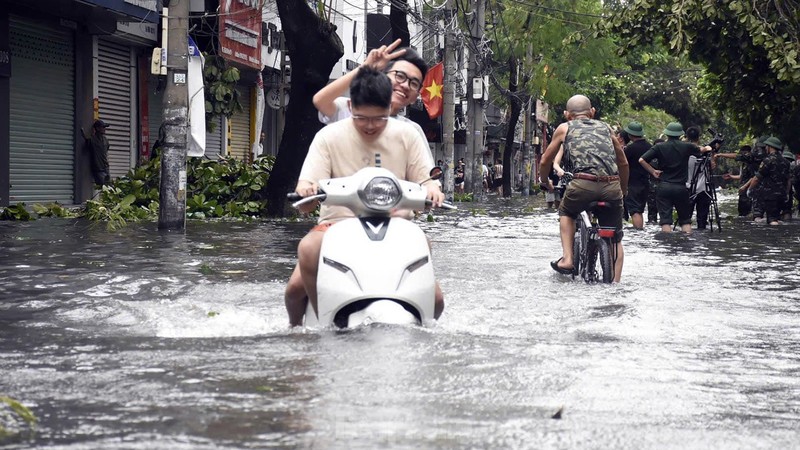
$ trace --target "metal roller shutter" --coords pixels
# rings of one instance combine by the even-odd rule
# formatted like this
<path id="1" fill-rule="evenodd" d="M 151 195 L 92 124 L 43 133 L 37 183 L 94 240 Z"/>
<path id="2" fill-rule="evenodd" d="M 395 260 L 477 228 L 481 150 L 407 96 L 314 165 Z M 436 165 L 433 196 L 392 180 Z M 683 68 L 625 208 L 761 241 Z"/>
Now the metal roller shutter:
<path id="1" fill-rule="evenodd" d="M 158 133 L 163 117 L 163 105 L 165 82 L 160 82 L 157 76 L 151 75 L 148 79 L 148 123 L 150 136 L 151 148 L 158 138 Z"/>
<path id="2" fill-rule="evenodd" d="M 232 116 L 230 121 L 231 131 L 231 145 L 229 154 L 237 159 L 246 160 L 251 151 L 250 122 L 250 107 L 251 101 L 249 88 L 238 88 L 239 94 L 239 100 L 243 110 L 242 112 L 238 112 Z"/>
<path id="3" fill-rule="evenodd" d="M 215 118 L 216 127 L 213 133 L 207 131 L 206 136 L 206 144 L 205 157 L 213 160 L 217 160 L 222 152 L 223 133 L 225 121 L 220 118 Z"/>
<path id="4" fill-rule="evenodd" d="M 111 126 L 106 131 L 110 146 L 108 157 L 111 178 L 115 178 L 125 175 L 133 165 L 132 156 L 136 154 L 133 126 L 134 104 L 131 97 L 133 71 L 130 47 L 100 37 L 98 41 L 98 53 L 97 64 L 99 107 L 100 118 Z"/>
<path id="5" fill-rule="evenodd" d="M 10 84 L 10 203 L 29 202 L 49 202 L 56 201 L 66 204 L 74 204 L 74 159 L 75 151 L 74 90 L 74 45 L 72 31 L 53 28 L 11 15 L 10 20 L 10 48 L 13 62 Z"/>

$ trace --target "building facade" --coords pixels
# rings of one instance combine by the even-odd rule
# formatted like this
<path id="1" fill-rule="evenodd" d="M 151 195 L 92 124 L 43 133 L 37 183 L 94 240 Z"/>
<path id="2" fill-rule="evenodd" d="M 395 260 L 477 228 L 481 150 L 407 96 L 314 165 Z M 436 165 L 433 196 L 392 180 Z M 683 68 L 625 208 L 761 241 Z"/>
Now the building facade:
<path id="1" fill-rule="evenodd" d="M 82 129 L 89 134 L 94 120 L 100 118 L 112 125 L 107 130 L 111 148 L 109 155 L 111 176 L 120 176 L 136 163 L 138 139 L 137 60 L 155 45 L 160 6 L 157 0 L 43 0 L 35 2 L 20 0 L 0 1 L 0 205 L 57 201 L 63 204 L 81 203 L 93 194 L 89 158 L 83 146 Z"/>

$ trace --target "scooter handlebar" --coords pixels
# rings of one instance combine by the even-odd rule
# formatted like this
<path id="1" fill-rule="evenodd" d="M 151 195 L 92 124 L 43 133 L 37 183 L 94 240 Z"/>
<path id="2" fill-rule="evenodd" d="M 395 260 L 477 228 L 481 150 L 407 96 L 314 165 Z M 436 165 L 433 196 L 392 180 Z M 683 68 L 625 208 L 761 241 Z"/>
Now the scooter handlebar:
<path id="1" fill-rule="evenodd" d="M 324 192 L 318 190 L 318 194 L 312 196 L 306 197 L 301 196 L 295 192 L 291 192 L 287 194 L 287 199 L 293 202 L 292 207 L 296 208 L 303 204 L 311 202 L 317 200 L 324 201 L 327 196 Z"/>
<path id="2" fill-rule="evenodd" d="M 455 210 L 459 209 L 454 205 L 450 203 L 444 202 L 443 202 L 439 208 L 442 209 Z M 432 204 L 431 200 L 426 200 L 426 204 L 429 208 Z"/>

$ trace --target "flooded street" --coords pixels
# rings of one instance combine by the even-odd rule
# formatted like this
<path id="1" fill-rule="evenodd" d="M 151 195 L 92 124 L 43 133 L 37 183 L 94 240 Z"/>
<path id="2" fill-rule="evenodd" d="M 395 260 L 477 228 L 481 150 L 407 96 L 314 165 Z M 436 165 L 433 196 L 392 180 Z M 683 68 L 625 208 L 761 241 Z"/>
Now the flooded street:
<path id="1" fill-rule="evenodd" d="M 625 231 L 625 265 L 620 285 L 590 285 L 556 274 L 548 265 L 561 254 L 556 212 L 542 208 L 542 197 L 504 199 L 492 197 L 482 204 L 459 203 L 460 211 L 436 213 L 436 223 L 421 223 L 433 242 L 434 264 L 447 300 L 444 314 L 433 328 L 374 326 L 345 332 L 289 330 L 283 303 L 283 288 L 294 265 L 296 245 L 311 224 L 284 222 L 188 222 L 186 233 L 159 233 L 154 223 L 134 224 L 116 232 L 81 220 L 43 219 L 28 223 L 0 222 L 0 393 L 22 401 L 38 418 L 35 434 L 1 442 L 11 448 L 118 449 L 316 448 L 321 449 L 579 448 L 726 448 L 799 448 L 800 433 L 800 219 L 777 228 L 726 217 L 721 233 L 662 234 L 657 226 Z M 735 197 L 724 195 L 721 207 L 726 216 L 735 215 Z M 551 417 L 563 408 L 561 420 Z"/>

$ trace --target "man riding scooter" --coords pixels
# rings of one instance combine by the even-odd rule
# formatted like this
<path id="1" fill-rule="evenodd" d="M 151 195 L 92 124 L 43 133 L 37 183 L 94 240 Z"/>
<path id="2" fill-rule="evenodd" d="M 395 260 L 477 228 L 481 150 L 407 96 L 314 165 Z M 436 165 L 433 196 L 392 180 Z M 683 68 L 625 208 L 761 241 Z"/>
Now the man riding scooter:
<path id="1" fill-rule="evenodd" d="M 442 205 L 444 198 L 437 181 L 428 179 L 432 167 L 426 155 L 427 146 L 420 135 L 409 125 L 389 117 L 391 110 L 392 84 L 386 75 L 368 67 L 362 67 L 354 78 L 350 88 L 350 101 L 351 117 L 329 125 L 318 132 L 311 145 L 299 177 L 296 193 L 304 198 L 318 193 L 318 180 L 348 176 L 365 167 L 382 167 L 394 173 L 398 178 L 420 183 L 427 189 L 427 197 L 435 208 Z M 317 273 L 321 243 L 324 232 L 337 221 L 354 216 L 348 209 L 340 207 L 328 207 L 322 204 L 318 224 L 303 238 L 298 246 L 298 263 L 287 285 L 286 294 L 286 306 L 291 326 L 302 326 L 306 305 L 306 298 L 297 295 L 298 288 L 303 287 L 313 308 L 317 312 Z M 444 307 L 443 297 L 437 282 L 436 289 L 436 302 L 434 316 L 438 319 Z M 301 212 L 310 212 L 317 206 L 316 201 L 302 205 Z"/>

